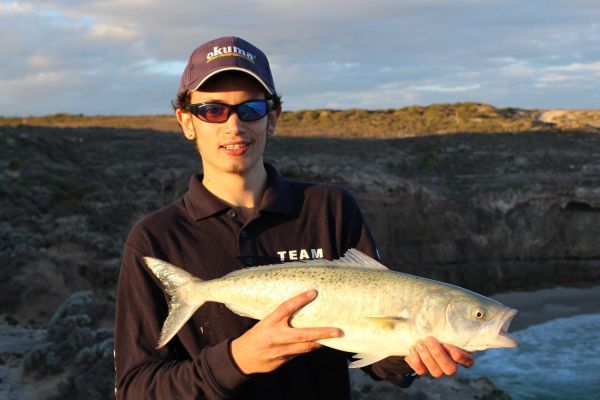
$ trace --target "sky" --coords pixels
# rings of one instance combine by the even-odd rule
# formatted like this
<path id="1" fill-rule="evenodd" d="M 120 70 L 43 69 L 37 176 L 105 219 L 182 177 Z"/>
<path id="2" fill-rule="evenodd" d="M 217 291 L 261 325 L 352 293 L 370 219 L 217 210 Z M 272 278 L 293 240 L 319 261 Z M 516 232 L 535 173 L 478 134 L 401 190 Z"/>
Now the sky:
<path id="1" fill-rule="evenodd" d="M 277 90 L 283 96 L 284 110 L 331 108 L 391 109 L 412 105 L 472 101 L 486 103 L 499 107 L 544 108 L 600 108 L 600 0 L 594 0 L 357 0 L 283 0 L 209 1 L 115 0 L 11 1 L 1 0 L 0 5 L 0 115 L 22 116 L 64 113 L 92 115 L 103 114 L 168 114 L 186 61 L 195 47 L 214 38 L 231 35 L 243 37 L 264 51 L 270 60 Z"/>

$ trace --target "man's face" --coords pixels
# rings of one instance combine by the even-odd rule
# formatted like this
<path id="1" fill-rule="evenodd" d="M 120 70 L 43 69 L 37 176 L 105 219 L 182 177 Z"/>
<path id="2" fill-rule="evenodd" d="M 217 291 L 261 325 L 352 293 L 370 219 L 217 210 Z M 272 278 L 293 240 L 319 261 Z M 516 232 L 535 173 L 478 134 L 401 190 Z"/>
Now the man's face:
<path id="1" fill-rule="evenodd" d="M 177 116 L 187 138 L 194 141 L 201 156 L 205 175 L 211 174 L 232 173 L 243 175 L 262 165 L 267 136 L 274 133 L 278 115 L 278 111 L 273 110 L 264 117 L 256 121 L 242 121 L 235 112 L 231 112 L 227 121 L 223 123 L 208 123 L 197 118 L 187 111 L 177 110 Z M 253 78 L 238 74 L 223 73 L 210 80 L 198 91 L 191 92 L 191 103 L 214 102 L 236 105 L 250 100 L 266 98 L 264 90 Z"/>

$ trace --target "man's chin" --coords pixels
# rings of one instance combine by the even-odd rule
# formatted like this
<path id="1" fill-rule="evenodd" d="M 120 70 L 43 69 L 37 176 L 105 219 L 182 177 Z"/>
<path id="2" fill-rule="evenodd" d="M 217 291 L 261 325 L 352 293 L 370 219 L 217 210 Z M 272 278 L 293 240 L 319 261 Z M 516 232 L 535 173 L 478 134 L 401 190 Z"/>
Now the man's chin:
<path id="1" fill-rule="evenodd" d="M 237 163 L 234 163 L 229 165 L 226 169 L 227 172 L 231 174 L 241 175 L 242 176 L 248 173 L 255 166 L 256 162 L 251 164 L 250 164 L 246 162 L 241 162 Z"/>
<path id="2" fill-rule="evenodd" d="M 233 162 L 210 163 L 211 170 L 218 174 L 222 173 L 243 176 L 245 176 L 253 171 L 257 166 L 262 165 L 262 160 L 236 160 Z M 205 164 L 203 161 L 203 165 Z"/>
<path id="3" fill-rule="evenodd" d="M 227 169 L 228 173 L 234 174 L 242 176 L 246 175 L 256 169 L 262 168 L 262 159 L 247 159 L 240 162 L 236 162 L 229 165 Z"/>
<path id="4" fill-rule="evenodd" d="M 228 173 L 232 174 L 241 175 L 239 176 L 245 175 L 248 169 L 245 165 L 233 165 L 228 171 Z"/>

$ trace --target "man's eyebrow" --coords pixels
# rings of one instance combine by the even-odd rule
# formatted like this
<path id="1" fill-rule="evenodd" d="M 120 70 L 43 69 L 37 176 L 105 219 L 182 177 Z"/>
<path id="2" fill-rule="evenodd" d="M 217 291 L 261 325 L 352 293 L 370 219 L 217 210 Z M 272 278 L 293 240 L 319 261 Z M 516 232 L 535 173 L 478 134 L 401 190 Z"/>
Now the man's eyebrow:
<path id="1" fill-rule="evenodd" d="M 207 98 L 209 99 L 200 100 L 202 101 L 197 101 L 197 103 L 225 103 L 224 101 L 218 98 Z"/>

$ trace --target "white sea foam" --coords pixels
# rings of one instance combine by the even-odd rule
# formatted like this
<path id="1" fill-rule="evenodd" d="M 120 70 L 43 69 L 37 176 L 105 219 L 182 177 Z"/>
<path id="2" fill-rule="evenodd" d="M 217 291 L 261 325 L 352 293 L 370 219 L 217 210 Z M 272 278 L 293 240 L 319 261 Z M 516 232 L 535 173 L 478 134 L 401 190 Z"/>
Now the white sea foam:
<path id="1" fill-rule="evenodd" d="M 551 399 L 600 399 L 600 314 L 592 314 L 554 320 L 519 331 L 511 335 L 520 343 L 518 349 L 493 349 L 476 355 L 476 362 L 472 370 L 460 372 L 469 377 L 488 376 L 495 385 L 508 393 L 514 400 Z"/>

